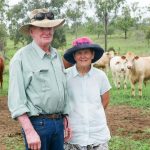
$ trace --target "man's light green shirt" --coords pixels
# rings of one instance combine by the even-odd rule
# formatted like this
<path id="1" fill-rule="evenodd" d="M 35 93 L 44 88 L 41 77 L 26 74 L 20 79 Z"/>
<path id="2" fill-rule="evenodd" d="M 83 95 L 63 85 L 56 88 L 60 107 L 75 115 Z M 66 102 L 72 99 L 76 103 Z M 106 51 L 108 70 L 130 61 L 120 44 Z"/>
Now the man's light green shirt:
<path id="1" fill-rule="evenodd" d="M 15 54 L 10 63 L 10 77 L 9 82 L 8 101 L 9 111 L 10 109 L 13 118 L 15 118 L 25 113 L 26 113 L 30 116 L 41 114 L 65 113 L 67 113 L 66 100 L 67 102 L 66 95 L 66 82 L 64 68 L 57 51 L 53 48 L 51 48 L 50 55 L 46 54 L 34 41 L 26 46 L 22 48 Z"/>

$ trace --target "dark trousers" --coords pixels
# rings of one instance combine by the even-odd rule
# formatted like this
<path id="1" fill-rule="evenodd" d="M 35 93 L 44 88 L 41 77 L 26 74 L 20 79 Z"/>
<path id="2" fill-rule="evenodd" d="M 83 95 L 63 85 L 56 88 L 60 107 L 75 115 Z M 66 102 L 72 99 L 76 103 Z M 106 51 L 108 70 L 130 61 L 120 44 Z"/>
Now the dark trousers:
<path id="1" fill-rule="evenodd" d="M 62 117 L 61 119 L 56 119 L 40 118 L 34 118 L 30 119 L 33 126 L 36 131 L 40 137 L 41 141 L 41 150 L 64 150 L 63 146 L 64 144 L 64 128 L 63 121 Z M 26 150 L 29 150 L 28 147 L 26 139 L 24 132 L 23 130 L 23 135 L 26 147 Z"/>

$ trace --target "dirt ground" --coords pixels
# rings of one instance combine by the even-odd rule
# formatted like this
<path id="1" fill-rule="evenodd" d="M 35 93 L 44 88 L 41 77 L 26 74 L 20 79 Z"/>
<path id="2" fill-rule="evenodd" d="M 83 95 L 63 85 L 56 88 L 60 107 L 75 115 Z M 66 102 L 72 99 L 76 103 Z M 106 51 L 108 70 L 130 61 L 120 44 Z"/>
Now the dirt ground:
<path id="1" fill-rule="evenodd" d="M 147 112 L 141 109 L 138 109 L 127 106 L 109 106 L 106 111 L 107 118 L 109 127 L 111 131 L 112 136 L 116 135 L 121 136 L 127 136 L 132 138 L 136 140 L 145 139 L 150 139 L 150 133 L 144 131 L 149 131 L 150 127 L 150 111 L 148 112 L 147 110 Z M 4 143 L 1 142 L 2 140 L 3 142 L 6 137 L 12 137 L 20 135 L 20 128 L 17 122 L 11 119 L 10 114 L 8 110 L 7 103 L 7 97 L 0 97 L 0 150 L 4 148 L 5 147 Z"/>

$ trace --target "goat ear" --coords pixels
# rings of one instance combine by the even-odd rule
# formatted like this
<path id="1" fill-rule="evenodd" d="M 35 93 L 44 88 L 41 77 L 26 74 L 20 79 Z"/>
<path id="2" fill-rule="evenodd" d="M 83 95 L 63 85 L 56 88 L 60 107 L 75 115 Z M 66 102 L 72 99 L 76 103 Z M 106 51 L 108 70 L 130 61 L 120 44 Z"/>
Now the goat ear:
<path id="1" fill-rule="evenodd" d="M 126 56 L 121 56 L 121 57 L 123 60 L 126 59 Z"/>
<path id="2" fill-rule="evenodd" d="M 139 56 L 135 56 L 134 58 L 135 60 L 139 59 Z"/>

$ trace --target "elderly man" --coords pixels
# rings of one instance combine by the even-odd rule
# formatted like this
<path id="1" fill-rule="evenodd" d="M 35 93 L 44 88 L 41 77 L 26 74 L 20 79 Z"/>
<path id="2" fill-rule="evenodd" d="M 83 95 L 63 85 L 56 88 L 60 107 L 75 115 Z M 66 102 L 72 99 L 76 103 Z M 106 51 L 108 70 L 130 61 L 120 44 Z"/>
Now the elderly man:
<path id="1" fill-rule="evenodd" d="M 53 39 L 54 30 L 63 24 L 65 20 L 63 19 L 54 19 L 54 14 L 46 9 L 44 8 L 42 9 L 36 9 L 32 11 L 30 16 L 31 22 L 27 24 L 22 26 L 20 29 L 21 32 L 32 37 L 33 41 L 31 43 L 17 51 L 10 63 L 10 76 L 8 96 L 8 103 L 9 109 L 13 118 L 18 120 L 22 127 L 22 131 L 25 139 L 26 150 L 30 149 L 39 150 L 63 150 L 64 136 L 64 131 L 63 116 L 67 114 L 66 95 L 66 83 L 64 69 L 62 62 L 58 53 L 55 48 L 51 47 L 51 43 Z"/>

